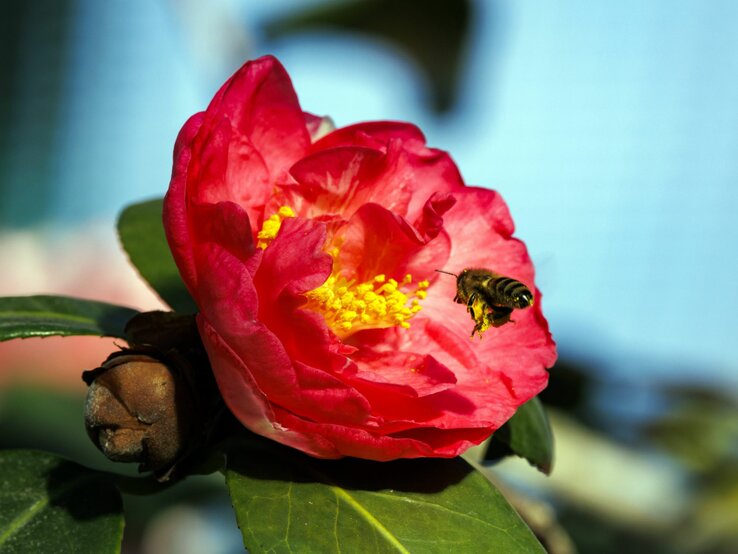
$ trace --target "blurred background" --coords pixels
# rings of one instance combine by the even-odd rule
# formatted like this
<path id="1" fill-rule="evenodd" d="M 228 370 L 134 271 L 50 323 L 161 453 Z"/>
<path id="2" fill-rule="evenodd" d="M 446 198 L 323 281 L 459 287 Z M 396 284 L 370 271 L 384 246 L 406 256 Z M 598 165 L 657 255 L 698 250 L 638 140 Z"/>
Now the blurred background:
<path id="1" fill-rule="evenodd" d="M 291 75 L 304 110 L 332 117 L 338 126 L 373 119 L 410 120 L 423 128 L 429 144 L 452 153 L 467 183 L 500 190 L 537 267 L 537 282 L 561 356 L 543 398 L 550 408 L 558 452 L 552 477 L 544 478 L 522 461 L 509 459 L 491 468 L 494 478 L 504 484 L 552 552 L 738 552 L 738 289 L 735 285 L 738 199 L 738 4 L 730 1 L 535 2 L 531 0 L 216 0 L 206 3 L 193 0 L 4 0 L 0 36 L 0 296 L 58 292 L 152 309 L 162 306 L 129 267 L 115 240 L 114 221 L 124 204 L 163 195 L 168 184 L 174 138 L 188 116 L 204 108 L 221 83 L 246 60 L 272 52 Z M 108 467 L 84 436 L 81 418 L 83 387 L 78 372 L 96 366 L 115 345 L 110 340 L 87 338 L 0 342 L 0 447 L 37 447 L 56 451 L 96 467 Z M 219 477 L 193 479 L 160 497 L 127 498 L 126 552 L 240 552 L 241 540 Z"/>

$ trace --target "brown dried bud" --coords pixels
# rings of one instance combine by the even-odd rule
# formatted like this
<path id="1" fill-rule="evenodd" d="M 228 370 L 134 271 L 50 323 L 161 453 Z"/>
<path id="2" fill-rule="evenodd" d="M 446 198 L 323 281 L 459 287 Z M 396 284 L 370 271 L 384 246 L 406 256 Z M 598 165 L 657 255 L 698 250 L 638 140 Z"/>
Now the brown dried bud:
<path id="1" fill-rule="evenodd" d="M 148 355 L 124 352 L 112 355 L 100 368 L 86 373 L 85 378 L 89 385 L 85 409 L 85 421 L 88 434 L 101 451 L 111 460 L 125 462 L 139 462 L 141 470 L 160 470 L 172 465 L 183 450 L 195 424 L 193 414 L 193 398 L 187 382 L 177 371 L 172 370 L 164 363 Z"/>

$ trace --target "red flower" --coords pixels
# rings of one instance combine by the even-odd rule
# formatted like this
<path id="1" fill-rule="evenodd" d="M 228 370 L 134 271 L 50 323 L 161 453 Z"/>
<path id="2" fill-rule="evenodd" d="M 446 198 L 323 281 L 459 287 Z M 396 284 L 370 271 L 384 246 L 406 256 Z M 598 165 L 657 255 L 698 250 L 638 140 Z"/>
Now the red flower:
<path id="1" fill-rule="evenodd" d="M 274 57 L 265 57 L 246 64 L 220 89 L 206 110 L 189 118 L 175 144 L 173 175 L 165 203 L 164 220 L 169 242 L 182 276 L 199 309 L 198 324 L 223 397 L 234 414 L 250 430 L 318 457 L 334 458 L 346 455 L 378 460 L 427 456 L 451 457 L 484 440 L 524 403 L 543 389 L 556 352 L 537 300 L 532 308 L 513 312 L 515 322 L 487 331 L 482 340 L 468 338 L 475 324 L 462 304 L 454 303 L 456 279 L 435 272 L 436 268 L 456 273 L 467 267 L 486 267 L 533 287 L 533 267 L 523 243 L 512 237 L 513 224 L 503 199 L 494 191 L 466 186 L 447 153 L 426 147 L 422 132 L 408 123 L 376 122 L 353 125 L 315 139 L 320 119 L 302 112 L 287 73 Z"/>

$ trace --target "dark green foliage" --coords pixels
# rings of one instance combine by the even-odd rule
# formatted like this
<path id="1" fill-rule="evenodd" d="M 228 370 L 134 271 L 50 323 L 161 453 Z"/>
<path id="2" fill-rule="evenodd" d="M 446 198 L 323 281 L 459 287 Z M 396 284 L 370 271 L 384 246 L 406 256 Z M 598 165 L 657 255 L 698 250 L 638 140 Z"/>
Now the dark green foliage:
<path id="1" fill-rule="evenodd" d="M 119 553 L 124 525 L 120 495 L 107 475 L 88 469 L 48 453 L 18 450 L 0 451 L 0 553 L 52 552 L 56 554 Z"/>
<path id="2" fill-rule="evenodd" d="M 131 309 L 102 302 L 57 296 L 29 296 L 27 297 L 8 297 L 0 298 L 0 341 L 19 338 L 42 337 L 56 335 L 66 336 L 85 335 L 105 336 L 125 338 L 124 329 L 129 319 L 138 313 Z"/>
<path id="3" fill-rule="evenodd" d="M 553 461 L 553 437 L 548 419 L 543 406 L 539 399 L 535 397 L 518 409 L 514 416 L 493 435 L 485 455 L 485 461 L 494 461 L 511 454 L 523 457 L 545 474 L 550 474 Z"/>

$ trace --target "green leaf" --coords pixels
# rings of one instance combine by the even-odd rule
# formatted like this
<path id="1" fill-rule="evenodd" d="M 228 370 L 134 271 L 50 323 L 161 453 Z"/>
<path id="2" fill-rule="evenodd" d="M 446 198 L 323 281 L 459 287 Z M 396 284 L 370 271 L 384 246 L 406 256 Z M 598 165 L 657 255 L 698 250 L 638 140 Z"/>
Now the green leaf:
<path id="1" fill-rule="evenodd" d="M 52 552 L 62 554 L 88 553 L 92 554 L 120 552 L 124 524 L 120 494 L 107 475 L 83 467 L 48 453 L 19 450 L 0 451 L 0 553 Z"/>
<path id="2" fill-rule="evenodd" d="M 120 240 L 132 263 L 141 275 L 165 302 L 177 312 L 195 313 L 197 308 L 182 280 L 169 248 L 164 231 L 162 221 L 163 199 L 157 199 L 128 206 L 121 214 L 118 220 L 118 231 Z"/>
<path id="3" fill-rule="evenodd" d="M 0 341 L 21 338 L 53 336 L 92 335 L 125 338 L 124 329 L 127 322 L 139 312 L 132 309 L 106 303 L 61 296 L 28 296 L 26 297 L 0 297 Z"/>
<path id="4" fill-rule="evenodd" d="M 542 548 L 526 525 L 493 485 L 461 459 L 420 459 L 381 463 L 352 459 L 336 461 L 317 460 L 287 449 L 274 448 L 233 451 L 227 457 L 226 481 L 246 547 L 251 553 L 318 552 L 405 553 L 409 552 L 438 553 L 456 552 L 473 553 L 513 553 L 543 552 Z"/>
<path id="5" fill-rule="evenodd" d="M 512 418 L 504 425 L 494 433 L 484 457 L 484 461 L 495 461 L 505 456 L 512 454 L 523 457 L 542 472 L 548 475 L 551 471 L 553 462 L 553 437 L 547 415 L 541 401 L 536 397 L 520 407 Z"/>

